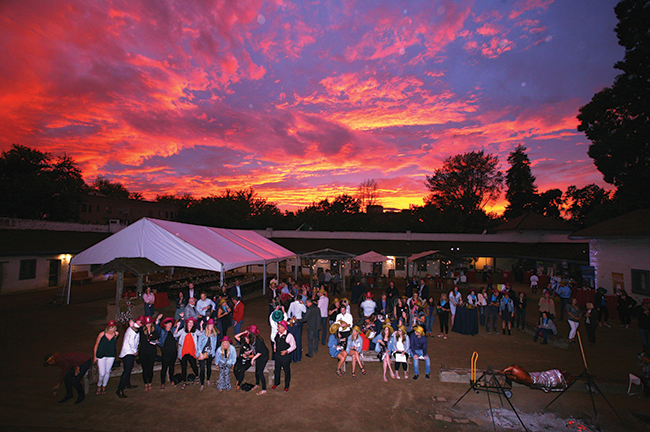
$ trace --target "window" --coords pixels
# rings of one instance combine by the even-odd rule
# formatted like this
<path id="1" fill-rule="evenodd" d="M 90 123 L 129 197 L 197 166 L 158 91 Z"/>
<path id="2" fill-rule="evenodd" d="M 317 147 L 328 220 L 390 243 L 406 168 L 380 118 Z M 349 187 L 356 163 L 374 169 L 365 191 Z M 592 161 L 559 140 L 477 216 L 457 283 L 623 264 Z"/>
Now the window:
<path id="1" fill-rule="evenodd" d="M 36 267 L 37 259 L 28 259 L 26 260 L 21 260 L 20 263 L 19 280 L 35 279 L 36 275 Z"/>
<path id="2" fill-rule="evenodd" d="M 405 259 L 403 258 L 396 258 L 395 263 L 395 268 L 397 271 L 401 271 L 405 270 Z"/>
<path id="3" fill-rule="evenodd" d="M 632 288 L 632 292 L 637 294 L 650 295 L 649 278 L 650 280 L 650 271 L 646 270 L 639 270 L 631 269 Z"/>

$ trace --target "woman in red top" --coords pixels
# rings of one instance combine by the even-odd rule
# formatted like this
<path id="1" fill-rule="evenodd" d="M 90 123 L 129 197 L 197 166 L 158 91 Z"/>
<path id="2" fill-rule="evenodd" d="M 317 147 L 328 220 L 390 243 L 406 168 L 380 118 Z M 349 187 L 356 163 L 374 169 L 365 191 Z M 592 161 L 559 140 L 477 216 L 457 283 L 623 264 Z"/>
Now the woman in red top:
<path id="1" fill-rule="evenodd" d="M 185 327 L 180 329 L 180 321 L 176 324 L 176 329 L 173 336 L 178 340 L 178 357 L 181 361 L 181 372 L 183 384 L 182 383 L 181 389 L 185 389 L 187 374 L 187 364 L 189 363 L 198 382 L 198 373 L 196 354 L 198 343 L 198 335 L 196 332 L 196 319 L 192 318 L 188 318 L 185 322 Z"/>

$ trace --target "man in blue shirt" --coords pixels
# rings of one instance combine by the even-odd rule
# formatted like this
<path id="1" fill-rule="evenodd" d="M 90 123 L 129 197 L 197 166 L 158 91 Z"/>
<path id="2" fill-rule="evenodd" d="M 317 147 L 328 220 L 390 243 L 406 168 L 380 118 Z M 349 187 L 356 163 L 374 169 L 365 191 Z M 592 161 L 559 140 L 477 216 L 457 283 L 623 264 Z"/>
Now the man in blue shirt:
<path id="1" fill-rule="evenodd" d="M 561 282 L 559 287 L 555 293 L 560 297 L 560 315 L 559 319 L 563 321 L 565 310 L 568 304 L 570 304 L 572 291 L 570 287 L 567 286 L 565 282 Z"/>
<path id="2" fill-rule="evenodd" d="M 410 348 L 413 355 L 413 360 L 414 374 L 413 379 L 416 380 L 419 378 L 419 360 L 425 360 L 425 368 L 426 378 L 430 379 L 430 359 L 427 353 L 427 338 L 424 336 L 425 332 L 421 326 L 416 326 L 411 336 L 410 344 Z"/>

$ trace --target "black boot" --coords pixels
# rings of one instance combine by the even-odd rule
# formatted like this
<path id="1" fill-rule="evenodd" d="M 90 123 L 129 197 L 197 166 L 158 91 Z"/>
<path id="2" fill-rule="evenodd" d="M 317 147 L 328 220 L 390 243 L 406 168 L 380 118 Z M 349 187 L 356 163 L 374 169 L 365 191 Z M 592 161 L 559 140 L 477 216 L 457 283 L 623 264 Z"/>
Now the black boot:
<path id="1" fill-rule="evenodd" d="M 127 396 L 125 395 L 123 390 L 119 390 L 119 388 L 116 392 L 117 396 L 121 398 L 127 398 Z"/>
<path id="2" fill-rule="evenodd" d="M 73 395 L 69 395 L 67 394 L 66 396 L 59 401 L 59 403 L 62 403 L 67 401 L 73 398 Z"/>
<path id="3" fill-rule="evenodd" d="M 85 395 L 80 395 L 76 401 L 75 400 L 75 404 L 79 404 L 79 403 L 83 402 L 84 398 L 85 400 Z"/>

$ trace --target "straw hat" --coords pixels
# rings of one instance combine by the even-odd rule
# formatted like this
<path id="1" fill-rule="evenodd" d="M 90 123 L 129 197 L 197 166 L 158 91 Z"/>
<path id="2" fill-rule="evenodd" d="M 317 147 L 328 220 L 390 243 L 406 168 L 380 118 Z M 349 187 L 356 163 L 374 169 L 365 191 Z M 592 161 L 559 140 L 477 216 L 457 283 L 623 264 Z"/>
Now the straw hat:
<path id="1" fill-rule="evenodd" d="M 417 326 L 414 328 L 414 332 L 415 332 L 421 336 L 424 336 L 425 332 L 423 328 L 421 326 Z"/>
<path id="2" fill-rule="evenodd" d="M 329 331 L 331 335 L 337 333 L 340 327 L 341 326 L 337 323 L 333 323 L 330 327 Z"/>
<path id="3" fill-rule="evenodd" d="M 384 330 L 384 329 L 388 328 L 389 329 L 389 333 L 392 335 L 394 331 L 393 327 L 389 324 L 387 323 L 382 326 L 382 334 Z"/>
<path id="4" fill-rule="evenodd" d="M 400 330 L 405 334 L 407 334 L 407 328 L 403 325 L 401 325 L 397 328 Z"/>
<path id="5" fill-rule="evenodd" d="M 357 333 L 362 333 L 362 329 L 358 326 L 356 325 L 352 327 L 352 330 L 359 332 Z"/>

